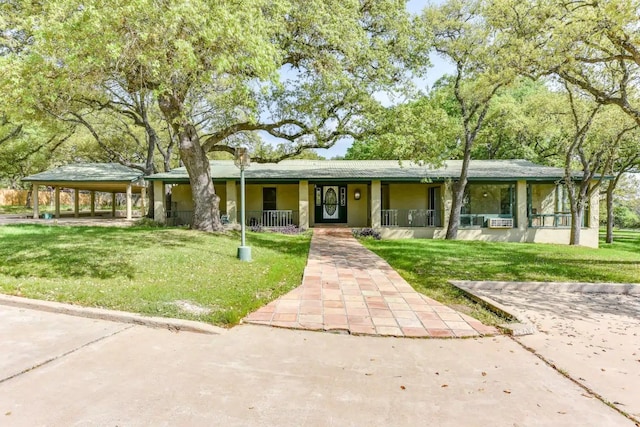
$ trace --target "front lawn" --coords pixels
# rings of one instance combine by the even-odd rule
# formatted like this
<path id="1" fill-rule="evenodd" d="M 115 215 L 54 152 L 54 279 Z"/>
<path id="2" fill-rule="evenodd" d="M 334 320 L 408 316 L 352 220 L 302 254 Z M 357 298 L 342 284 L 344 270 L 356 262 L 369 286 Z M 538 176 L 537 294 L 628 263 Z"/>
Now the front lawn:
<path id="1" fill-rule="evenodd" d="M 181 229 L 132 227 L 128 228 L 19 225 L 0 227 L 0 293 L 160 316 L 199 320 L 219 325 L 233 325 L 248 313 L 300 285 L 311 239 L 308 235 L 292 236 L 270 233 L 248 234 L 247 242 L 252 248 L 253 262 L 241 262 L 236 259 L 236 251 L 240 240 L 238 234 L 212 235 Z"/>
<path id="2" fill-rule="evenodd" d="M 600 249 L 557 245 L 510 243 L 495 243 L 476 241 L 414 240 L 386 240 L 378 241 L 367 239 L 361 240 L 363 244 L 385 259 L 417 290 L 432 298 L 449 305 L 466 307 L 470 314 L 488 323 L 496 323 L 487 313 L 470 303 L 457 288 L 449 284 L 448 280 L 542 281 L 595 282 L 621 282 L 640 283 L 640 232 L 616 232 L 612 246 L 602 243 Z"/>

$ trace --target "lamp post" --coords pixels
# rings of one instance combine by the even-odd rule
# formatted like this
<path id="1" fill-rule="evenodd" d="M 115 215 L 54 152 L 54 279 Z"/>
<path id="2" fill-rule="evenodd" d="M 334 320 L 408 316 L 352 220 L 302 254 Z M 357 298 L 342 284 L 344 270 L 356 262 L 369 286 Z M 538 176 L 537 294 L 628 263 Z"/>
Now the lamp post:
<path id="1" fill-rule="evenodd" d="M 245 241 L 246 233 L 245 208 L 245 182 L 244 171 L 250 164 L 250 156 L 247 148 L 237 148 L 236 150 L 234 163 L 240 170 L 241 205 L 241 245 L 238 249 L 237 256 L 241 261 L 251 261 L 251 248 L 246 245 L 246 239 Z"/>

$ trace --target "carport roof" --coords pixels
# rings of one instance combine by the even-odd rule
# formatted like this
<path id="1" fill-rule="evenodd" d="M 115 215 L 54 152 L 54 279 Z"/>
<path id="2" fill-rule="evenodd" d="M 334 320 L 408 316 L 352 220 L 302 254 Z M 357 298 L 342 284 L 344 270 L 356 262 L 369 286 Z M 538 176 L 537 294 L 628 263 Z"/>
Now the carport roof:
<path id="1" fill-rule="evenodd" d="M 115 163 L 80 163 L 66 165 L 47 171 L 25 177 L 21 181 L 36 183 L 39 185 L 44 185 L 101 191 L 112 192 L 125 192 L 128 185 L 133 184 L 132 188 L 134 192 L 139 192 L 144 185 L 139 184 L 144 175 L 143 172 L 137 169 Z"/>
<path id="2" fill-rule="evenodd" d="M 368 181 L 372 180 L 393 181 L 442 181 L 459 177 L 463 161 L 455 160 L 446 161 L 441 167 L 436 168 L 410 161 L 378 160 L 286 160 L 278 163 L 252 163 L 245 171 L 245 179 L 256 181 L 292 181 L 303 180 L 326 181 Z M 519 180 L 542 181 L 563 179 L 564 169 L 535 164 L 528 160 L 471 160 L 468 177 L 469 181 L 508 181 Z M 210 162 L 212 180 L 238 180 L 241 174 L 232 161 L 219 160 Z M 168 183 L 188 182 L 189 178 L 186 170 L 183 166 L 166 173 L 161 173 L 145 177 L 151 181 L 164 181 Z"/>

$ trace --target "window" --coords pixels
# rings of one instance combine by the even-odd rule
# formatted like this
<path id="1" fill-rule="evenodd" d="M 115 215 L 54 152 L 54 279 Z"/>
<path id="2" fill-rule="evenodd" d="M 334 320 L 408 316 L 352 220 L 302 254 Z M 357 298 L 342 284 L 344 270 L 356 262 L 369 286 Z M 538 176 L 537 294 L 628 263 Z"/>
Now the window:
<path id="1" fill-rule="evenodd" d="M 263 210 L 277 210 L 276 197 L 276 188 L 269 188 L 265 187 L 263 190 Z"/>
<path id="2" fill-rule="evenodd" d="M 514 190 L 512 185 L 508 187 L 500 187 L 500 214 L 505 215 L 513 216 L 514 194 Z"/>

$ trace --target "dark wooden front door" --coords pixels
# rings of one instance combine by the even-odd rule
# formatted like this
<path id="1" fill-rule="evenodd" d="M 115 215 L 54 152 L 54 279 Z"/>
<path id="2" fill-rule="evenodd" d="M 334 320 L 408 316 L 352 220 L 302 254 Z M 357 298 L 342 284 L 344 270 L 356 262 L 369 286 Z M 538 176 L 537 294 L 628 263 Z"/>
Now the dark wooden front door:
<path id="1" fill-rule="evenodd" d="M 347 223 L 347 187 L 343 185 L 316 185 L 315 190 L 315 223 Z"/>

